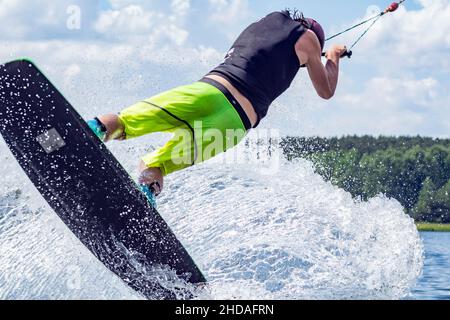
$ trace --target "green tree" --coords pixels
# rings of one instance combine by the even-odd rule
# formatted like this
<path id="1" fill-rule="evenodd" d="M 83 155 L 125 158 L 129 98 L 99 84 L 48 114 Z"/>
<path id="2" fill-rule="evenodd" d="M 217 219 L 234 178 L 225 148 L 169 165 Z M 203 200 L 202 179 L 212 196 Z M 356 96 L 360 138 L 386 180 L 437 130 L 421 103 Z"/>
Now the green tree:
<path id="1" fill-rule="evenodd" d="M 450 139 L 437 139 L 422 137 L 394 137 L 348 136 L 341 138 L 303 138 L 289 137 L 282 140 L 281 145 L 288 159 L 293 159 L 301 157 L 310 159 L 315 165 L 317 173 L 321 174 L 325 179 L 349 192 L 355 197 L 361 197 L 364 201 L 381 193 L 389 197 L 397 199 L 404 207 L 406 212 L 412 215 L 419 220 L 434 222 L 450 222 L 450 156 Z"/>
<path id="2" fill-rule="evenodd" d="M 437 192 L 436 196 L 434 206 L 432 209 L 434 214 L 436 217 L 434 218 L 444 223 L 450 223 L 450 180 Z"/>
<path id="3" fill-rule="evenodd" d="M 430 222 L 435 220 L 432 213 L 435 201 L 436 193 L 436 187 L 431 178 L 427 177 L 424 182 L 421 191 L 419 195 L 417 204 L 413 210 L 413 216 L 416 220 Z"/>

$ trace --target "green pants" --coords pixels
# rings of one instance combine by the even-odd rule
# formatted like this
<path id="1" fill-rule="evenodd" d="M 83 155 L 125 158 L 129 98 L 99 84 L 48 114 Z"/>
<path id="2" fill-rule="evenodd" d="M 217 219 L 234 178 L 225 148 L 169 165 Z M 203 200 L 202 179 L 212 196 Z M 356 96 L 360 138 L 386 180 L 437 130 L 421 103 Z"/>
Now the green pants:
<path id="1" fill-rule="evenodd" d="M 238 112 L 219 89 L 209 84 L 202 82 L 197 82 L 191 85 L 184 86 L 168 91 L 136 104 L 122 111 L 119 116 L 124 126 L 127 139 L 133 138 L 156 132 L 168 132 L 173 133 L 173 137 L 165 146 L 151 154 L 144 156 L 142 160 L 148 168 L 160 168 L 163 174 L 167 175 L 210 159 L 219 154 L 237 145 L 245 136 L 247 132 Z"/>

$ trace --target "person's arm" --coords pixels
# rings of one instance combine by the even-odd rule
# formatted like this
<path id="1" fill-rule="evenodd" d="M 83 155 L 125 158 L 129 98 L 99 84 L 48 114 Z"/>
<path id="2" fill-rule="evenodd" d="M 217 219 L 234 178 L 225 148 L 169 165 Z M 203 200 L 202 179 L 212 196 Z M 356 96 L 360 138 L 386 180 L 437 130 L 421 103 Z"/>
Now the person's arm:
<path id="1" fill-rule="evenodd" d="M 341 56 L 347 49 L 343 46 L 333 46 L 327 53 L 328 60 L 325 66 L 321 62 L 322 53 L 319 41 L 313 32 L 308 30 L 298 41 L 296 45 L 296 51 L 301 64 L 305 64 L 307 67 L 309 75 L 316 91 L 319 96 L 324 99 L 331 99 L 334 95 L 338 84 L 339 68 L 339 63 Z"/>

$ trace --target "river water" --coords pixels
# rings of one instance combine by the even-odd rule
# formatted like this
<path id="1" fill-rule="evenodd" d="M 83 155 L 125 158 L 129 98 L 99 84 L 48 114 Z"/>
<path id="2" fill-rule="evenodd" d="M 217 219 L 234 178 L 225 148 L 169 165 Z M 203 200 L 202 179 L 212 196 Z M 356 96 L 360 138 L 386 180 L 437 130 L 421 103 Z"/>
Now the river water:
<path id="1" fill-rule="evenodd" d="M 440 300 L 450 300 L 450 233 L 436 233 L 426 232 L 421 234 L 425 249 L 425 260 L 423 274 L 420 278 L 416 287 L 412 291 L 412 297 L 415 299 Z"/>

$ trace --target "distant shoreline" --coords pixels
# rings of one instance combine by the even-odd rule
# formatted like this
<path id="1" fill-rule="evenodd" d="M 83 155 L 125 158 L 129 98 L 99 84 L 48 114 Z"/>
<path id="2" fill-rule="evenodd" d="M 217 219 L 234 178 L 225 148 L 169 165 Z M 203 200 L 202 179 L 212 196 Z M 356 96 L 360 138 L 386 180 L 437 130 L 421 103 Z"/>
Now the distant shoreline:
<path id="1" fill-rule="evenodd" d="M 450 232 L 450 224 L 446 224 L 428 223 L 416 223 L 417 227 L 420 232 Z"/>

